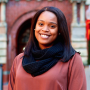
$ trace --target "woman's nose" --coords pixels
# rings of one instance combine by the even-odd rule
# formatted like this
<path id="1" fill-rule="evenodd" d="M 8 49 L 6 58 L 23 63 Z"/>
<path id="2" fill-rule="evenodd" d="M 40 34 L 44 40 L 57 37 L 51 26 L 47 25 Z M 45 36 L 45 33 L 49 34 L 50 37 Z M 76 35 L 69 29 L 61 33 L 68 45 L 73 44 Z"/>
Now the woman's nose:
<path id="1" fill-rule="evenodd" d="M 42 30 L 45 31 L 49 31 L 49 29 L 47 25 L 43 27 Z"/>

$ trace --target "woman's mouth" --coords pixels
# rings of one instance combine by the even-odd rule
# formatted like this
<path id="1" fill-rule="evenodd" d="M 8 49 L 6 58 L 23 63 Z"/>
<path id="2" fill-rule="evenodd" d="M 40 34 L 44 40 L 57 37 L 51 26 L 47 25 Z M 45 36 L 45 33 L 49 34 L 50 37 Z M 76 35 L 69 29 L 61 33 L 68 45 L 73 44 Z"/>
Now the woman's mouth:
<path id="1" fill-rule="evenodd" d="M 44 34 L 40 34 L 41 37 L 46 39 L 49 38 L 50 35 Z"/>

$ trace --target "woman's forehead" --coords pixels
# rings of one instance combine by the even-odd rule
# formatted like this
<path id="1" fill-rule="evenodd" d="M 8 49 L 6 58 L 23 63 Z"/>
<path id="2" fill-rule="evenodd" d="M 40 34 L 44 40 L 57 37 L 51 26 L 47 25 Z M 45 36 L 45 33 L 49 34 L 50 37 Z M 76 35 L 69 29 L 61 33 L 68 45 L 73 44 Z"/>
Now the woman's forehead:
<path id="1" fill-rule="evenodd" d="M 55 14 L 49 11 L 45 11 L 43 12 L 42 12 L 38 18 L 38 21 L 50 21 L 53 22 L 51 21 L 57 22 L 57 18 Z"/>

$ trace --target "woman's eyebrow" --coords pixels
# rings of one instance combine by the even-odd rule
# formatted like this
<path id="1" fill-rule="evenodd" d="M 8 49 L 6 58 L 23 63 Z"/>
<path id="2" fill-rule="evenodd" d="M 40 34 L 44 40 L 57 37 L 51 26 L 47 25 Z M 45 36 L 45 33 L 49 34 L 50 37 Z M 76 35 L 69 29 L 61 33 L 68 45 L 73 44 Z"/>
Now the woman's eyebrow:
<path id="1" fill-rule="evenodd" d="M 50 22 L 50 23 L 55 24 L 57 25 L 58 24 L 54 22 Z"/>
<path id="2" fill-rule="evenodd" d="M 54 22 L 50 22 L 50 23 L 55 24 L 57 25 L 58 24 Z M 39 20 L 37 21 L 41 21 L 46 22 L 44 20 Z"/>

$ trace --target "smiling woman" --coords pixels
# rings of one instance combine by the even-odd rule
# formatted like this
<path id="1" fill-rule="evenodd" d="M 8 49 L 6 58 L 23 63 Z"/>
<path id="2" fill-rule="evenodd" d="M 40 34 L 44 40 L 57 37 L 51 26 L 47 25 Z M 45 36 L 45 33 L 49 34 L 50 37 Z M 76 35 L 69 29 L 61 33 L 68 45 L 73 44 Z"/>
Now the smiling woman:
<path id="1" fill-rule="evenodd" d="M 70 41 L 67 24 L 64 14 L 63 15 L 62 11 L 55 7 L 44 7 L 36 13 L 32 20 L 32 22 L 29 40 L 25 48 L 25 51 L 17 56 L 16 57 L 13 63 L 10 73 L 9 79 L 8 90 L 87 90 L 86 87 L 86 80 L 84 68 L 80 54 L 75 51 L 72 47 Z"/>
<path id="2" fill-rule="evenodd" d="M 35 36 L 38 41 L 39 47 L 42 49 L 48 48 L 52 46 L 53 45 L 55 40 L 59 34 L 58 33 L 57 17 L 56 16 L 54 13 L 47 11 L 46 11 L 42 13 L 41 14 L 38 19 L 36 24 L 35 31 Z M 45 17 L 46 16 L 48 17 Z"/>

